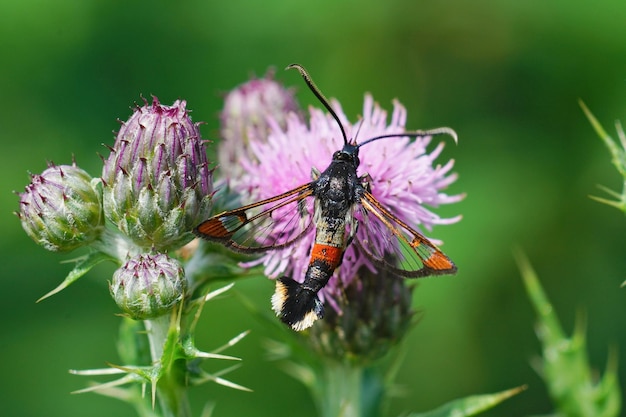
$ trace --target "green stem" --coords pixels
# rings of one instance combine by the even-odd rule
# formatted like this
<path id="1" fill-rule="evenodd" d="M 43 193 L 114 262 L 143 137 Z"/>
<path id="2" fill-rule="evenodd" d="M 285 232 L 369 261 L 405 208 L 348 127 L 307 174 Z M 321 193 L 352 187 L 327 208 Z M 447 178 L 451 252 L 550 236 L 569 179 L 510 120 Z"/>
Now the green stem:
<path id="1" fill-rule="evenodd" d="M 163 350 L 169 330 L 170 322 L 170 316 L 166 314 L 159 317 L 145 321 L 145 325 L 149 340 L 151 357 L 153 364 L 161 360 L 163 354 Z"/>
<path id="2" fill-rule="evenodd" d="M 162 417 L 191 417 L 191 410 L 183 377 L 184 369 L 180 369 L 180 365 L 184 368 L 184 361 L 173 361 L 169 358 L 164 357 L 164 353 L 167 355 L 172 352 L 164 352 L 165 344 L 167 340 L 170 329 L 170 323 L 171 319 L 169 315 L 164 315 L 157 318 L 145 321 L 150 347 L 151 358 L 153 365 L 158 364 L 156 368 L 160 370 L 158 377 L 157 391 L 156 393 L 160 408 Z"/>
<path id="3" fill-rule="evenodd" d="M 102 232 L 98 239 L 91 244 L 91 247 L 116 259 L 121 263 L 124 263 L 126 259 L 142 252 L 141 248 L 135 245 L 127 236 L 115 229 L 108 227 L 104 227 Z"/>
<path id="4" fill-rule="evenodd" d="M 321 415 L 324 417 L 362 417 L 362 412 L 361 408 L 362 400 L 361 395 L 363 379 L 363 368 L 358 366 L 333 361 L 326 363 L 321 390 L 321 398 L 318 399 L 321 409 Z"/>

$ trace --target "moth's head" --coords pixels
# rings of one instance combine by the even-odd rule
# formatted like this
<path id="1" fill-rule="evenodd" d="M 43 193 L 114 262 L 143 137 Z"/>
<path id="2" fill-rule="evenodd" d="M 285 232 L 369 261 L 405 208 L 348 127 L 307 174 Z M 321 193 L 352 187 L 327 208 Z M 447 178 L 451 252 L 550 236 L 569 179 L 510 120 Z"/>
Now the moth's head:
<path id="1" fill-rule="evenodd" d="M 359 150 L 359 146 L 355 144 L 347 143 L 341 150 L 337 151 L 333 154 L 333 161 L 340 161 L 350 163 L 357 167 L 359 166 L 360 162 L 358 155 Z"/>

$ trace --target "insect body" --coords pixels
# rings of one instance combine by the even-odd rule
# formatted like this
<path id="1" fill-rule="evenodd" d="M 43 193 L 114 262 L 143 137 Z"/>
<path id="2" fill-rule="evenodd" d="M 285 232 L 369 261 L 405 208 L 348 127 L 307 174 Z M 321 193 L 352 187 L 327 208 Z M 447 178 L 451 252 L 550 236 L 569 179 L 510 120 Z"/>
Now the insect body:
<path id="1" fill-rule="evenodd" d="M 376 136 L 358 144 L 354 140 L 348 141 L 340 120 L 302 66 L 294 64 L 288 67 L 298 69 L 309 87 L 339 124 L 344 140 L 344 148 L 335 152 L 327 169 L 315 175 L 313 181 L 274 197 L 233 210 L 221 213 L 200 224 L 194 231 L 200 237 L 221 243 L 236 251 L 251 253 L 284 248 L 296 243 L 311 227 L 315 227 L 315 238 L 311 251 L 309 264 L 302 284 L 285 275 L 276 281 L 276 291 L 272 298 L 272 307 L 282 321 L 297 331 L 305 329 L 324 316 L 324 307 L 317 294 L 326 285 L 341 262 L 346 248 L 354 240 L 359 249 L 377 266 L 404 277 L 417 277 L 455 273 L 456 265 L 427 239 L 381 205 L 370 192 L 367 176 L 357 176 L 359 147 L 376 140 L 394 137 L 412 137 L 448 134 L 456 138 L 454 131 L 448 128 Z"/>
<path id="2" fill-rule="evenodd" d="M 302 330 L 312 325 L 315 320 L 323 317 L 324 311 L 323 306 L 317 294 L 327 283 L 341 262 L 348 238 L 346 228 L 354 222 L 352 210 L 364 189 L 359 183 L 356 172 L 358 165 L 358 148 L 350 146 L 334 154 L 330 166 L 311 183 L 312 195 L 315 199 L 314 218 L 316 233 L 309 264 L 302 285 L 289 277 L 278 278 L 277 289 L 272 299 L 273 309 L 282 320 L 296 330 Z"/>

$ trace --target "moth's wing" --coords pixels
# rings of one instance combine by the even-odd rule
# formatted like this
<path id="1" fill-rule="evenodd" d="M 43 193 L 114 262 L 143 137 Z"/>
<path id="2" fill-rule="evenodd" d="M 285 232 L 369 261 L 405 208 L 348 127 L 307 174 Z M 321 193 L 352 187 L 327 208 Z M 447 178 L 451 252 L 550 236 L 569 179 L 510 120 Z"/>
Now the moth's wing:
<path id="1" fill-rule="evenodd" d="M 421 234 L 413 229 L 383 206 L 370 192 L 364 190 L 360 202 L 362 217 L 359 224 L 355 241 L 358 246 L 372 261 L 376 266 L 384 268 L 398 275 L 406 277 L 420 277 L 455 273 L 457 269 L 455 265 L 440 249 Z"/>
<path id="2" fill-rule="evenodd" d="M 218 242 L 239 252 L 251 253 L 287 247 L 297 241 L 311 227 L 313 218 L 313 191 L 312 182 L 268 199 L 218 214 L 203 222 L 194 229 L 194 233 L 199 237 L 212 241 Z"/>

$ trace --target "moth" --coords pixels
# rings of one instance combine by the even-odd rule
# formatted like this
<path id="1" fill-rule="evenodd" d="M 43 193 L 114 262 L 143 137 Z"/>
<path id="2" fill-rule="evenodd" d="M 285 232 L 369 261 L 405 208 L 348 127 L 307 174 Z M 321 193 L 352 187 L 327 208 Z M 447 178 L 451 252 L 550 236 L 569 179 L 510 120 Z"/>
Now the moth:
<path id="1" fill-rule="evenodd" d="M 327 100 L 301 65 L 293 64 L 286 68 L 298 70 L 309 88 L 338 124 L 343 137 L 344 147 L 334 153 L 328 167 L 322 173 L 313 169 L 312 181 L 273 197 L 218 214 L 198 225 L 193 231 L 197 236 L 210 241 L 218 242 L 235 251 L 252 254 L 285 248 L 297 244 L 301 237 L 314 228 L 315 238 L 311 248 L 309 264 L 302 283 L 286 276 L 277 279 L 275 292 L 272 297 L 272 309 L 282 321 L 296 331 L 304 330 L 324 316 L 324 307 L 318 295 L 340 265 L 346 248 L 351 244 L 357 245 L 359 251 L 367 256 L 376 267 L 383 268 L 401 277 L 413 278 L 456 273 L 457 267 L 438 247 L 380 203 L 372 194 L 369 175 L 357 175 L 360 148 L 375 141 L 403 137 L 420 137 L 447 134 L 457 139 L 454 130 L 444 127 L 421 131 L 406 131 L 396 134 L 387 134 L 369 138 L 359 143 L 354 139 L 348 140 L 344 127 Z"/>

